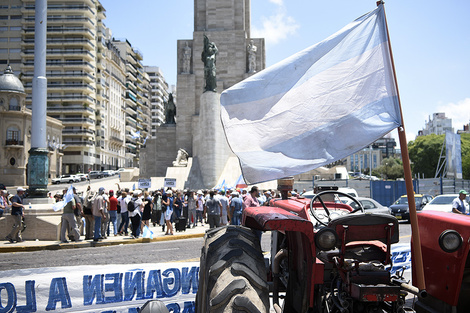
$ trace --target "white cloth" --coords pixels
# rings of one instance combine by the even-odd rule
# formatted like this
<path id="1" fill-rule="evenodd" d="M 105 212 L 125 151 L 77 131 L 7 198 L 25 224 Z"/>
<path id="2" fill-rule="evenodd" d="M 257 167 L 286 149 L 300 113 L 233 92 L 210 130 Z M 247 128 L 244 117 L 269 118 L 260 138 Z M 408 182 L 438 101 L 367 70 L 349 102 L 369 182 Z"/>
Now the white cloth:
<path id="1" fill-rule="evenodd" d="M 362 16 L 325 40 L 290 57 L 252 76 L 221 93 L 221 118 L 229 145 L 240 161 L 244 178 L 247 185 L 299 174 L 341 159 L 365 147 L 401 124 L 396 85 L 394 80 L 384 16 L 383 5 L 379 5 L 376 9 Z"/>

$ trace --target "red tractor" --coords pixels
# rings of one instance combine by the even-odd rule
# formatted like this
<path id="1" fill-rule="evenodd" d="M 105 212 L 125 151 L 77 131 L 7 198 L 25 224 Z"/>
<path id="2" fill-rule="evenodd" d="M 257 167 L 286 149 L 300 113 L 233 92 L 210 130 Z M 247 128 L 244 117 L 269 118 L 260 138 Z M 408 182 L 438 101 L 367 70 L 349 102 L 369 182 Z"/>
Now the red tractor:
<path id="1" fill-rule="evenodd" d="M 399 240 L 398 221 L 392 215 L 364 213 L 362 206 L 355 198 L 335 190 L 321 191 L 312 199 L 287 197 L 287 188 L 280 186 L 282 198 L 271 201 L 270 206 L 245 208 L 243 215 L 243 226 L 229 226 L 207 231 L 201 255 L 198 292 L 196 298 L 196 312 L 270 312 L 271 296 L 274 312 L 350 312 L 415 312 L 410 308 L 405 307 L 405 298 L 409 292 L 419 294 L 418 290 L 407 283 L 403 277 L 391 275 L 389 269 L 391 265 L 391 245 Z M 261 251 L 258 231 L 271 231 L 272 237 L 270 258 L 265 260 Z M 355 211 L 349 206 L 333 199 L 333 195 L 350 198 L 359 206 Z"/>
<path id="2" fill-rule="evenodd" d="M 415 305 L 416 312 L 463 313 L 470 312 L 470 260 L 469 256 L 470 234 L 470 216 L 453 213 L 428 211 L 422 211 L 418 216 L 419 228 L 425 278 L 427 297 L 418 300 Z M 415 262 L 412 256 L 413 281 L 415 278 Z"/>

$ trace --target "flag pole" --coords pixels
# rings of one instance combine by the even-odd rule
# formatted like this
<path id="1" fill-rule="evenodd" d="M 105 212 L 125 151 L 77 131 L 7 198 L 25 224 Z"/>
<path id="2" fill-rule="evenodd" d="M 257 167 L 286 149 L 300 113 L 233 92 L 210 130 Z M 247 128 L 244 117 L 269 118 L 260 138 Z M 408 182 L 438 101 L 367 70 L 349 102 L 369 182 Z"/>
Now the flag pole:
<path id="1" fill-rule="evenodd" d="M 416 276 L 417 280 L 416 285 L 420 290 L 425 290 L 425 283 L 423 263 L 417 216 L 416 206 L 412 181 L 412 176 L 408 151 L 401 102 L 398 88 L 395 68 L 393 56 L 391 47 L 390 38 L 386 16 L 384 11 L 385 24 L 388 40 L 391 62 L 397 95 L 400 112 L 401 124 L 398 128 L 398 132 L 400 144 L 404 172 L 406 187 L 410 218 L 412 233 L 413 249 L 412 253 L 415 263 Z M 382 0 L 377 2 L 377 6 L 384 3 Z"/>

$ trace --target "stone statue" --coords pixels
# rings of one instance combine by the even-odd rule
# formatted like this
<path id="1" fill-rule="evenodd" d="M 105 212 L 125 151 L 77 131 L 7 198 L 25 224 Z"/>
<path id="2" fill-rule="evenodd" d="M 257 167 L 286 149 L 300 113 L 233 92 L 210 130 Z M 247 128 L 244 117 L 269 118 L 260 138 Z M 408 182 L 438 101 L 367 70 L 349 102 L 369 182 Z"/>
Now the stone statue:
<path id="1" fill-rule="evenodd" d="M 189 155 L 184 149 L 180 148 L 177 153 L 177 156 L 175 161 L 173 161 L 173 166 L 187 166 L 188 162 L 188 157 Z"/>
<path id="2" fill-rule="evenodd" d="M 185 42 L 185 46 L 183 49 L 183 67 L 182 74 L 190 74 L 190 70 L 191 52 L 192 51 L 191 46 L 190 48 L 187 41 Z"/>
<path id="3" fill-rule="evenodd" d="M 204 91 L 211 91 L 216 92 L 216 57 L 218 50 L 215 43 L 209 41 L 208 37 L 204 34 L 204 46 L 203 51 L 201 55 L 201 58 L 204 64 L 204 70 L 205 86 Z"/>
<path id="4" fill-rule="evenodd" d="M 169 96 L 168 102 L 165 102 L 165 124 L 176 124 L 175 118 L 176 114 L 176 106 L 175 106 L 172 93 L 170 93 Z"/>
<path id="5" fill-rule="evenodd" d="M 250 40 L 250 43 L 247 48 L 248 56 L 248 73 L 252 73 L 256 72 L 256 58 L 257 48 L 254 44 L 254 40 Z"/>

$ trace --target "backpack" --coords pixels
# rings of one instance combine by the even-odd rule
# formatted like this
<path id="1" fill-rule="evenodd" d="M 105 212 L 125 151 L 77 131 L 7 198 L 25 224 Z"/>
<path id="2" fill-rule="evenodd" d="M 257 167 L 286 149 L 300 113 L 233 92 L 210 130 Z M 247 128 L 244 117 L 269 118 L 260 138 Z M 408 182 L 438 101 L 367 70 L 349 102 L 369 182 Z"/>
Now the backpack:
<path id="1" fill-rule="evenodd" d="M 133 212 L 135 209 L 135 204 L 134 200 L 131 199 L 128 203 L 127 206 L 127 208 L 129 212 Z"/>

